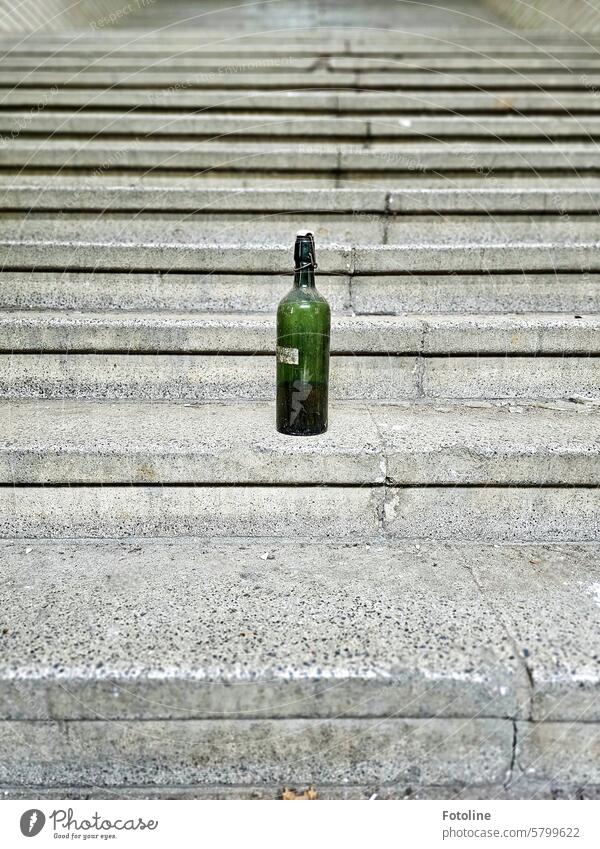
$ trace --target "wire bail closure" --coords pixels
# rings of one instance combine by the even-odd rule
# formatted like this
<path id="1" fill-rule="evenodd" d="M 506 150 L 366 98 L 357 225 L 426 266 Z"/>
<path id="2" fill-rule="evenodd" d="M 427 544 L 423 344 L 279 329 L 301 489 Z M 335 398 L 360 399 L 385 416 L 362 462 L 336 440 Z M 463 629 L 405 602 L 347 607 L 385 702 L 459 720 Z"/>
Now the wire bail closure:
<path id="1" fill-rule="evenodd" d="M 318 266 L 315 257 L 315 247 L 314 234 L 311 232 L 307 233 L 305 238 L 309 238 L 311 246 L 310 255 L 310 261 L 298 267 L 294 266 L 294 271 L 297 272 L 311 267 L 317 270 Z"/>

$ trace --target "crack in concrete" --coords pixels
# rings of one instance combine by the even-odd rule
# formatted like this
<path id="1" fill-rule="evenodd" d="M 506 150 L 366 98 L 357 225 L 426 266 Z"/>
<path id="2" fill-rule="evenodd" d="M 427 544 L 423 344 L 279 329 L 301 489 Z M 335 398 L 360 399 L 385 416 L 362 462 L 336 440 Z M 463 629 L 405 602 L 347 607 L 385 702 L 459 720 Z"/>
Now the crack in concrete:
<path id="1" fill-rule="evenodd" d="M 471 564 L 464 562 L 463 567 L 471 577 L 482 598 L 482 599 L 490 614 L 495 621 L 505 633 L 513 649 L 514 654 L 519 666 L 524 673 L 529 692 L 527 713 L 524 719 L 532 722 L 533 714 L 534 684 L 532 672 L 521 652 L 517 641 L 504 619 L 498 612 L 492 600 L 489 599 L 489 595 L 481 584 L 475 571 Z M 516 722 L 517 716 L 511 718 Z M 519 706 L 517 702 L 517 711 Z"/>

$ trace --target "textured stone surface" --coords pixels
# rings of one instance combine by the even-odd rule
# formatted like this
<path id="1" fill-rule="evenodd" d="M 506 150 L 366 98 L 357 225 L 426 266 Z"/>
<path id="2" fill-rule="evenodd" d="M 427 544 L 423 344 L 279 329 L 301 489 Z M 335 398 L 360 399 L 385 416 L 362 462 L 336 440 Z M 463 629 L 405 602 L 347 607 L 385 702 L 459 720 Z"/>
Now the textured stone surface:
<path id="1" fill-rule="evenodd" d="M 462 275 L 458 274 L 430 276 L 418 273 L 404 276 L 356 276 L 351 279 L 353 308 L 359 313 L 433 312 L 458 314 L 473 313 L 562 312 L 579 314 L 600 312 L 600 276 L 590 273 L 569 275 L 553 274 L 526 274 Z M 55 290 L 52 296 L 41 291 L 41 280 L 35 284 L 29 282 L 24 288 L 24 303 L 44 304 L 49 297 L 60 298 L 60 292 Z M 0 289 L 4 303 L 6 285 L 0 276 Z M 30 295 L 28 289 L 37 286 Z M 10 294 L 10 303 L 16 297 Z"/>
<path id="2" fill-rule="evenodd" d="M 204 537 L 253 536 L 339 538 L 360 538 L 372 536 L 379 527 L 380 492 L 369 488 L 326 487 L 226 487 L 194 486 L 167 487 L 153 486 L 56 487 L 0 488 L 0 538 L 48 537 L 52 538 L 103 537 L 129 538 L 135 536 L 149 537 L 190 536 Z"/>
<path id="3" fill-rule="evenodd" d="M 7 398 L 31 397 L 46 398 L 90 398 L 154 400 L 183 399 L 190 401 L 215 401 L 269 400 L 275 397 L 275 356 L 223 355 L 216 353 L 205 355 L 180 355 L 92 354 L 88 355 L 48 354 L 42 358 L 34 354 L 0 355 L 0 396 Z M 335 400 L 378 398 L 385 400 L 414 397 L 418 394 L 417 357 L 362 356 L 332 357 L 330 373 L 331 397 Z"/>
<path id="4" fill-rule="evenodd" d="M 191 783 L 198 784 L 271 784 L 316 783 L 414 782 L 445 786 L 461 781 L 472 785 L 500 783 L 506 778 L 511 761 L 513 726 L 508 720 L 480 719 L 469 721 L 442 719 L 324 720 L 319 722 L 301 720 L 253 720 L 134 722 L 70 722 L 66 728 L 56 723 L 28 723 L 28 741 L 24 740 L 17 724 L 7 722 L 0 725 L 0 744 L 4 753 L 0 768 L 0 782 L 17 784 L 80 783 L 100 785 Z"/>
<path id="5" fill-rule="evenodd" d="M 596 487 L 576 489 L 562 488 L 427 487 L 388 491 L 384 511 L 384 526 L 388 534 L 395 538 L 411 538 L 507 542 L 521 541 L 576 542 L 597 540 L 600 533 L 600 492 Z"/>
<path id="6" fill-rule="evenodd" d="M 152 310 L 273 312 L 292 282 L 289 269 L 270 275 L 201 273 L 194 274 L 146 273 L 132 274 L 97 272 L 93 273 L 61 272 L 0 272 L 0 302 L 5 309 Z M 542 312 L 583 314 L 600 312 L 600 276 L 596 274 L 564 275 L 464 275 L 430 276 L 425 275 L 353 277 L 319 274 L 318 287 L 330 303 L 334 317 L 352 306 L 357 313 L 493 313 Z M 559 320 L 559 316 L 545 316 L 546 320 Z"/>
<path id="7" fill-rule="evenodd" d="M 20 483 L 247 483 L 378 484 L 386 481 L 390 484 L 512 484 L 595 485 L 600 479 L 599 409 L 593 405 L 564 403 L 529 405 L 484 402 L 377 405 L 336 404 L 331 407 L 327 434 L 296 440 L 274 432 L 275 406 L 264 402 L 223 404 L 179 404 L 127 402 L 53 401 L 0 402 L 0 481 Z"/>
<path id="8" fill-rule="evenodd" d="M 516 765 L 527 779 L 551 783 L 559 786 L 563 784 L 596 785 L 600 784 L 600 737 L 598 725 L 587 721 L 586 703 L 582 705 L 579 722 L 559 723 L 555 722 L 529 723 L 518 723 L 518 741 Z"/>
<path id="9" fill-rule="evenodd" d="M 598 651 L 600 607 L 600 563 L 593 546 L 541 546 L 536 550 L 522 551 L 520 567 L 515 561 L 510 571 L 510 581 L 494 563 L 494 558 L 484 557 L 473 563 L 473 573 L 482 592 L 517 646 L 529 673 L 533 691 L 531 707 L 533 718 L 539 720 L 566 719 L 593 723 L 600 721 L 600 655 Z M 565 785 L 564 776 L 556 784 Z M 507 558 L 509 549 L 499 556 Z M 581 780 L 574 775 L 574 783 Z"/>
<path id="10" fill-rule="evenodd" d="M 1 543 L 6 598 L 15 595 L 15 603 L 2 606 L 3 649 L 0 670 L 1 714 L 14 719 L 133 718 L 212 718 L 409 716 L 501 717 L 529 715 L 530 688 L 521 651 L 490 604 L 499 592 L 482 593 L 473 577 L 473 567 L 483 556 L 493 577 L 531 570 L 531 556 L 554 557 L 545 547 L 505 548 L 410 544 L 385 545 L 380 542 L 324 546 L 290 541 L 134 541 L 118 543 L 107 541 Z M 566 548 L 563 557 L 582 572 L 596 550 Z M 557 584 L 556 591 L 567 597 L 585 598 L 577 586 L 564 590 Z M 567 642 L 574 645 L 581 630 L 574 625 Z M 63 589 L 69 583 L 77 585 L 77 597 Z M 579 647 L 579 664 L 592 662 Z M 527 598 L 533 610 L 533 585 Z"/>
<path id="11" fill-rule="evenodd" d="M 0 397 L 7 399 L 25 398 L 219 401 L 272 400 L 275 394 L 275 364 L 273 355 L 213 353 L 209 354 L 46 354 L 42 357 L 33 353 L 0 354 Z M 330 367 L 330 395 L 333 400 L 372 400 L 395 402 L 408 398 L 521 399 L 598 399 L 598 360 L 596 356 L 546 357 L 469 356 L 423 357 L 404 355 L 364 355 L 351 353 L 346 356 L 332 356 Z"/>
<path id="12" fill-rule="evenodd" d="M 315 437 L 291 438 L 275 432 L 275 404 L 253 403 L 228 405 L 183 405 L 148 403 L 97 403 L 66 401 L 35 403 L 28 402 L 0 404 L 0 479 L 5 481 L 161 483 L 180 482 L 245 484 L 250 483 L 338 483 L 358 485 L 383 482 L 385 474 L 381 441 L 371 415 L 364 407 L 336 405 L 330 412 L 330 425 L 327 433 Z"/>
<path id="13" fill-rule="evenodd" d="M 0 311 L 0 351 L 101 351 L 246 352 L 275 353 L 276 315 L 249 315 L 237 313 L 209 314 L 110 311 L 104 313 L 29 311 Z M 434 316 L 413 314 L 401 316 L 333 316 L 331 327 L 331 351 L 359 353 L 532 353 L 549 354 L 600 353 L 600 318 L 596 316 L 560 316 L 543 314 L 488 316 Z"/>
<path id="14" fill-rule="evenodd" d="M 275 310 L 279 301 L 290 287 L 293 275 L 288 268 L 287 273 L 264 275 L 243 274 L 162 274 L 149 272 L 140 274 L 102 273 L 0 272 L 0 303 L 7 309 L 152 310 L 163 310 L 268 312 Z M 341 275 L 335 277 L 319 274 L 319 289 L 329 302 L 334 315 L 348 310 L 350 305 L 349 277 Z"/>

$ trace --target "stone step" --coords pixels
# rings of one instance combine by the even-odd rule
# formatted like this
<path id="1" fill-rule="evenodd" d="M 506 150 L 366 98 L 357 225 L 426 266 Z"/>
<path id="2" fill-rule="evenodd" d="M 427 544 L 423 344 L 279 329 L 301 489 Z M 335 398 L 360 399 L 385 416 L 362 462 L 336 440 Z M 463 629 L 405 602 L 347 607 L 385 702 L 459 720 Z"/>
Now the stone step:
<path id="1" fill-rule="evenodd" d="M 204 404 L 194 405 L 130 402 L 50 401 L 7 401 L 0 405 L 0 482 L 17 484 L 144 483 L 255 484 L 404 485 L 597 485 L 600 481 L 599 406 L 583 403 L 510 404 L 496 402 L 399 404 L 386 406 L 331 405 L 329 431 L 320 437 L 292 440 L 275 432 L 275 405 L 262 402 L 239 402 L 229 405 Z"/>
<path id="2" fill-rule="evenodd" d="M 598 722 L 600 675 L 597 662 L 599 609 L 597 604 L 598 544 L 504 545 L 361 541 L 335 544 L 247 539 L 214 541 L 133 539 L 128 541 L 0 541 L 4 574 L 2 614 L 3 650 L 0 666 L 0 703 L 4 720 L 3 759 L 20 744 L 7 729 L 11 721 L 88 721 L 102 717 L 105 721 L 164 720 L 207 721 L 308 719 L 429 718 L 432 723 L 413 721 L 424 730 L 444 719 L 492 720 Z M 131 616 L 132 596 L 145 615 Z"/>
<path id="3" fill-rule="evenodd" d="M 36 352 L 211 353 L 274 353 L 276 318 L 274 314 L 168 312 L 135 312 L 15 311 L 0 311 L 0 352 Z M 331 353 L 381 353 L 398 354 L 415 353 L 542 354 L 581 355 L 600 354 L 600 315 L 573 316 L 549 313 L 520 315 L 470 315 L 332 316 Z M 281 287 L 281 297 L 288 290 L 290 281 Z"/>
<path id="4" fill-rule="evenodd" d="M 155 310 L 232 312 L 273 312 L 292 280 L 289 270 L 280 274 L 162 274 L 149 272 L 132 274 L 98 272 L 90 273 L 34 271 L 30 272 L 0 271 L 0 304 L 3 310 Z M 360 314 L 387 313 L 447 313 L 458 315 L 477 313 L 553 312 L 579 315 L 600 313 L 600 275 L 591 273 L 567 274 L 498 274 L 491 275 L 392 275 L 378 276 L 318 275 L 318 286 L 330 303 L 335 315 L 353 310 Z"/>
<path id="5" fill-rule="evenodd" d="M 370 141 L 380 138 L 422 139 L 428 142 L 443 138 L 488 138 L 494 140 L 520 138 L 561 139 L 565 138 L 588 139 L 600 135 L 600 117 L 585 115 L 575 117 L 546 115 L 524 116 L 503 115 L 492 117 L 486 115 L 425 117 L 417 115 L 402 117 L 391 115 L 330 115 L 255 113 L 251 115 L 211 111 L 199 114 L 156 109 L 138 114 L 120 110 L 82 110 L 74 112 L 46 109 L 36 112 L 24 110 L 0 110 L 0 133 L 5 137 L 34 133 L 50 135 L 54 138 L 69 134 L 88 135 L 135 136 L 139 135 L 159 137 L 188 136 L 211 138 L 222 137 L 232 140 L 241 137 L 272 139 L 280 137 L 319 138 L 355 138 Z"/>
<path id="6" fill-rule="evenodd" d="M 226 97 L 222 91 L 180 89 L 175 86 L 157 89 L 127 87 L 83 88 L 19 87 L 7 86 L 0 93 L 0 106 L 13 108 L 27 108 L 34 112 L 51 104 L 54 109 L 66 107 L 111 109 L 122 107 L 152 110 L 159 108 L 174 110 L 191 109 L 195 110 L 240 111 L 252 115 L 256 111 L 273 111 L 298 114 L 325 113 L 435 114 L 468 115 L 478 113 L 525 115 L 550 114 L 568 117 L 582 113 L 589 115 L 600 112 L 600 106 L 595 91 L 518 91 L 507 89 L 490 92 L 417 90 L 388 92 L 335 91 L 331 89 L 306 91 L 273 91 L 242 89 L 228 89 Z"/>
<path id="7" fill-rule="evenodd" d="M 215 354 L 60 354 L 17 353 L 0 355 L 0 399 L 48 398 L 53 399 L 163 400 L 212 401 L 271 400 L 274 396 L 275 359 L 272 355 Z M 333 400 L 373 400 L 392 401 L 422 398 L 487 399 L 562 399 L 577 398 L 598 399 L 598 356 L 531 356 L 480 355 L 414 356 L 350 354 L 331 358 L 330 390 Z"/>
<path id="8" fill-rule="evenodd" d="M 318 256 L 321 273 L 349 274 L 429 272 L 534 271 L 596 271 L 598 267 L 598 233 L 592 220 L 575 220 L 565 216 L 497 222 L 488 218 L 479 221 L 450 219 L 428 221 L 425 217 L 392 221 L 384 231 L 384 222 L 362 218 L 359 229 L 349 216 L 278 216 L 269 222 L 234 220 L 228 215 L 206 217 L 201 227 L 199 221 L 137 220 L 130 215 L 126 218 L 57 217 L 47 220 L 30 216 L 23 220 L 0 219 L 0 237 L 4 269 L 114 270 L 220 272 L 236 273 L 289 273 L 291 235 L 302 226 L 313 229 L 320 246 Z"/>
<path id="9" fill-rule="evenodd" d="M 308 486 L 112 485 L 63 485 L 15 486 L 11 483 L 0 488 L 0 539 L 151 538 L 195 537 L 208 538 L 238 537 L 337 540 L 380 538 L 390 540 L 438 540 L 460 542 L 596 542 L 600 531 L 600 490 L 596 484 L 591 487 L 420 486 L 397 488 L 361 486 Z"/>
<path id="10" fill-rule="evenodd" d="M 476 71 L 501 73 L 530 71 L 566 75 L 581 71 L 599 72 L 600 60 L 591 53 L 583 54 L 583 58 L 563 57 L 558 54 L 540 52 L 539 56 L 523 57 L 518 54 L 499 56 L 458 53 L 455 58 L 432 50 L 430 55 L 408 54 L 369 56 L 337 55 L 335 50 L 325 53 L 316 48 L 311 55 L 284 55 L 273 50 L 271 55 L 253 59 L 249 57 L 240 62 L 239 55 L 234 51 L 216 57 L 187 46 L 167 54 L 162 51 L 131 52 L 111 47 L 102 54 L 72 51 L 67 46 L 58 52 L 50 47 L 44 54 L 40 51 L 27 52 L 17 49 L 10 50 L 3 58 L 2 67 L 4 71 L 58 71 L 69 69 L 80 71 L 119 70 L 186 72 L 238 73 L 242 72 L 263 73 L 278 73 L 282 70 L 312 71 L 316 68 L 350 72 L 415 72 Z"/>
<path id="11" fill-rule="evenodd" d="M 271 73 L 265 73 L 264 68 L 250 68 L 246 65 L 233 64 L 217 70 L 194 72 L 190 69 L 150 67 L 144 62 L 136 68 L 123 69 L 97 67 L 80 69 L 33 68 L 25 73 L 19 68 L 8 70 L 2 64 L 0 72 L 0 87 L 57 87 L 97 88 L 101 87 L 151 89 L 178 87 L 197 90 L 280 90 L 288 88 L 303 89 L 319 88 L 336 90 L 352 87 L 364 91 L 407 90 L 508 91 L 589 91 L 600 85 L 600 72 L 591 69 L 581 73 L 560 73 L 530 69 L 525 73 L 510 70 L 418 71 L 387 70 L 383 72 L 365 70 L 351 71 L 347 70 L 295 67 L 285 62 L 279 67 L 272 66 Z"/>
<path id="12" fill-rule="evenodd" d="M 369 148 L 325 142 L 293 144 L 276 141 L 272 143 L 227 142 L 138 140 L 36 140 L 18 138 L 3 147 L 2 159 L 4 167 L 51 168 L 87 168 L 99 175 L 115 170 L 142 169 L 238 172 L 251 171 L 278 172 L 295 171 L 327 173 L 377 171 L 405 173 L 458 172 L 512 172 L 563 171 L 569 175 L 581 169 L 597 170 L 600 166 L 598 146 L 591 142 L 458 142 L 452 145 L 437 142 L 390 144 Z"/>
<path id="13" fill-rule="evenodd" d="M 426 179 L 408 179 L 390 189 L 350 187 L 305 188 L 297 185 L 290 187 L 283 179 L 271 181 L 270 187 L 208 186 L 194 178 L 172 176 L 147 178 L 108 174 L 103 176 L 86 176 L 0 175 L 0 206 L 5 210 L 99 211 L 176 212 L 191 211 L 214 215 L 220 212 L 321 213 L 351 214 L 372 213 L 379 215 L 414 213 L 475 213 L 481 215 L 490 212 L 518 215 L 533 213 L 564 215 L 568 213 L 596 213 L 600 203 L 600 179 L 593 177 L 536 178 L 490 178 L 490 185 L 476 178 L 455 178 L 451 182 Z M 360 218 L 355 223 L 356 236 L 362 237 Z"/>

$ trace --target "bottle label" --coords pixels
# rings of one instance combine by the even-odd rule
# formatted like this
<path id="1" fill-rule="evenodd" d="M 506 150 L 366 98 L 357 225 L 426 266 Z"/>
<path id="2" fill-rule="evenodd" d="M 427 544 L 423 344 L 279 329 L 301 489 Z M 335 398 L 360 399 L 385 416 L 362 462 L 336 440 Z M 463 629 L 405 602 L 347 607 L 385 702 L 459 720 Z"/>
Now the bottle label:
<path id="1" fill-rule="evenodd" d="M 296 348 L 277 346 L 277 361 L 280 363 L 299 365 L 299 350 Z"/>

